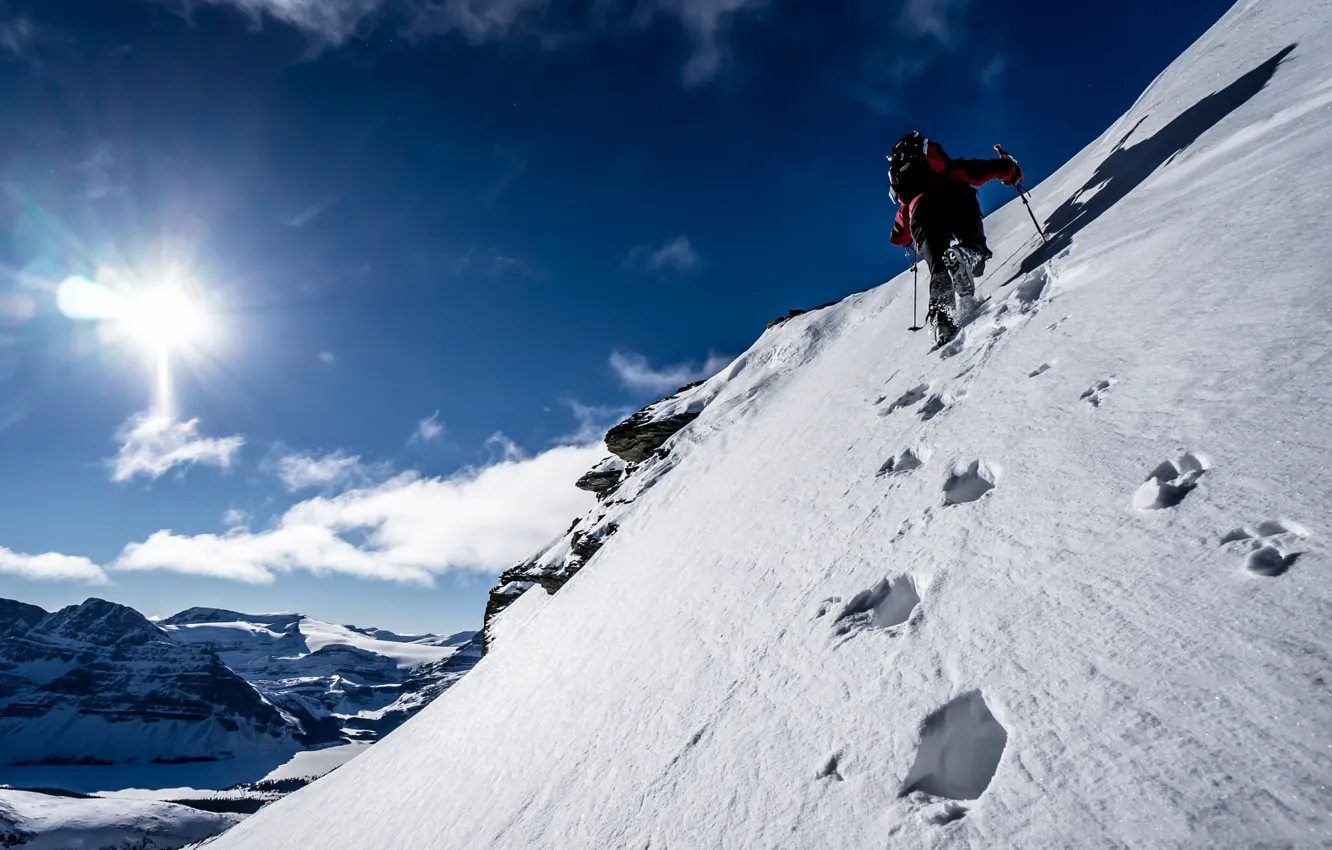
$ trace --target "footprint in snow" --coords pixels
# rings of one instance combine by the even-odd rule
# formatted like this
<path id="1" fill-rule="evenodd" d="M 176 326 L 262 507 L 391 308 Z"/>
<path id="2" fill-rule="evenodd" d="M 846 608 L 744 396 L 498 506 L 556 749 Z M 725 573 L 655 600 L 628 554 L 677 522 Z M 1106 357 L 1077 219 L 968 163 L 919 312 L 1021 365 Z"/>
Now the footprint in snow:
<path id="1" fill-rule="evenodd" d="M 920 384 L 908 390 L 886 408 L 880 415 L 886 416 L 898 411 L 915 405 L 925 398 L 929 391 L 929 384 Z"/>
<path id="2" fill-rule="evenodd" d="M 1290 547 L 1297 541 L 1311 536 L 1309 531 L 1298 523 L 1275 521 L 1265 521 L 1253 527 L 1242 527 L 1233 530 L 1221 538 L 1221 546 L 1246 542 L 1250 552 L 1246 561 L 1246 568 L 1254 574 L 1266 577 L 1274 577 L 1282 575 L 1292 567 L 1303 553 L 1298 551 L 1290 551 Z"/>
<path id="3" fill-rule="evenodd" d="M 848 601 L 834 623 L 834 633 L 840 637 L 862 629 L 889 630 L 908 623 L 921 601 L 915 579 L 907 574 L 890 579 L 886 577 L 870 588 L 858 593 Z"/>
<path id="4" fill-rule="evenodd" d="M 944 505 L 949 506 L 967 503 L 976 501 L 995 488 L 1002 470 L 999 466 L 976 460 L 967 465 L 956 466 L 944 485 Z"/>
<path id="5" fill-rule="evenodd" d="M 1164 462 L 1151 472 L 1145 482 L 1138 488 L 1133 497 L 1133 506 L 1140 510 L 1158 510 L 1176 507 L 1197 487 L 1198 481 L 1211 467 L 1211 463 L 1205 456 L 1185 451 L 1177 460 Z"/>
<path id="6" fill-rule="evenodd" d="M 898 455 L 887 460 L 876 473 L 876 477 L 903 475 L 921 467 L 929 457 L 930 453 L 927 449 L 917 448 L 909 448 L 904 450 Z"/>
<path id="7" fill-rule="evenodd" d="M 837 782 L 845 781 L 843 777 L 838 770 L 841 753 L 833 753 L 826 759 L 820 767 L 816 775 L 816 779 L 830 779 Z"/>
<path id="8" fill-rule="evenodd" d="M 931 396 L 920 409 L 920 417 L 922 421 L 930 421 L 941 413 L 955 404 L 966 395 L 965 391 L 959 391 L 955 393 L 938 393 Z"/>
<path id="9" fill-rule="evenodd" d="M 1282 575 L 1290 569 L 1301 556 L 1301 552 L 1286 553 L 1280 548 L 1274 545 L 1263 545 L 1251 553 L 1246 564 L 1247 569 L 1254 574 L 1266 577 L 1276 577 Z"/>
<path id="10" fill-rule="evenodd" d="M 1007 732 L 992 713 L 980 691 L 970 691 L 959 696 L 926 717 L 920 729 L 920 742 L 915 761 L 904 781 L 899 798 L 919 792 L 938 798 L 954 800 L 976 800 L 983 794 L 996 773 L 1007 744 Z M 966 814 L 962 811 L 955 816 L 941 821 L 945 823 Z"/>
<path id="11" fill-rule="evenodd" d="M 1116 381 L 1113 377 L 1098 381 L 1081 394 L 1080 399 L 1085 401 L 1095 408 L 1100 406 L 1104 397 Z"/>
<path id="12" fill-rule="evenodd" d="M 1048 270 L 1043 267 L 1034 271 L 1017 286 L 1011 297 L 1021 304 L 1029 305 L 1038 300 L 1047 288 L 1050 282 L 1050 275 Z"/>

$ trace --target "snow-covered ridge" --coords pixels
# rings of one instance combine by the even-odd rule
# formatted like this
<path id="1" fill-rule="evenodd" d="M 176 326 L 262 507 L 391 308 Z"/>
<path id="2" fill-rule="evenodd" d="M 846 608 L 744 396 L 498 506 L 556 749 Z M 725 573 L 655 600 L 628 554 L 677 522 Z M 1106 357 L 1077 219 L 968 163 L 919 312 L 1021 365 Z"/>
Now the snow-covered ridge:
<path id="1" fill-rule="evenodd" d="M 494 617 L 492 650 L 472 674 L 369 753 L 224 834 L 209 850 L 236 848 L 899 847 L 1320 847 L 1332 844 L 1331 586 L 1326 518 L 1331 507 L 1332 316 L 1324 306 L 1332 279 L 1332 157 L 1332 6 L 1300 0 L 1243 0 L 1153 83 L 1125 116 L 1032 193 L 1055 247 L 1043 250 L 1023 207 L 1013 202 L 986 221 L 996 259 L 980 290 L 990 300 L 956 342 L 931 355 L 914 325 L 909 275 L 769 329 L 747 354 L 707 385 L 708 401 L 673 437 L 633 463 L 593 513 L 509 581 L 515 600 Z M 616 526 L 568 579 L 574 532 L 592 533 Z"/>

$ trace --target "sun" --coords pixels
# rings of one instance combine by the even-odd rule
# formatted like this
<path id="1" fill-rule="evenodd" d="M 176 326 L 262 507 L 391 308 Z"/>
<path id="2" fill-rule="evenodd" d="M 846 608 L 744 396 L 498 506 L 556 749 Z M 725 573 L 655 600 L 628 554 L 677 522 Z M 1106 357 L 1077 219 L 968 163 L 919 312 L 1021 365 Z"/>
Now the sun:
<path id="1" fill-rule="evenodd" d="M 176 286 L 167 285 L 137 293 L 128 298 L 124 318 L 129 335 L 145 346 L 156 351 L 163 352 L 198 343 L 208 332 L 208 317 L 200 302 L 190 298 Z"/>

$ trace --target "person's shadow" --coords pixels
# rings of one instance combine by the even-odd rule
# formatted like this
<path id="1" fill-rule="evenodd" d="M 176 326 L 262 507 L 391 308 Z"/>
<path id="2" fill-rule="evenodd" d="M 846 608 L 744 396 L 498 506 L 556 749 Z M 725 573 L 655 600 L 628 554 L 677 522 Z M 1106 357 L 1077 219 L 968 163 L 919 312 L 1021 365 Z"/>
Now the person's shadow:
<path id="1" fill-rule="evenodd" d="M 1192 144 L 1205 132 L 1263 89 L 1297 45 L 1291 44 L 1226 87 L 1205 97 L 1170 122 L 1151 137 L 1129 147 L 1123 147 L 1145 117 L 1124 136 L 1087 182 L 1047 218 L 1044 230 L 1048 240 L 1024 259 L 1018 270 L 1004 286 L 1040 266 L 1070 246 L 1073 236 L 1120 201 L 1158 169 Z M 1095 191 L 1085 202 L 1081 196 Z"/>

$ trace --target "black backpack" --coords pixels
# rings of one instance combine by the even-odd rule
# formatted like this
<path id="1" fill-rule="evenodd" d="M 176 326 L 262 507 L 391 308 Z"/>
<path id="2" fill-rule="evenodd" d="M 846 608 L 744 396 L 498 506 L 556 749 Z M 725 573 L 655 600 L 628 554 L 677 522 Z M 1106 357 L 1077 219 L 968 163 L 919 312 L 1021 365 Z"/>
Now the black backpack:
<path id="1" fill-rule="evenodd" d="M 889 172 L 890 192 L 897 203 L 909 203 L 925 191 L 936 176 L 926 158 L 926 148 L 930 141 L 916 131 L 903 136 L 894 146 L 889 157 Z"/>

